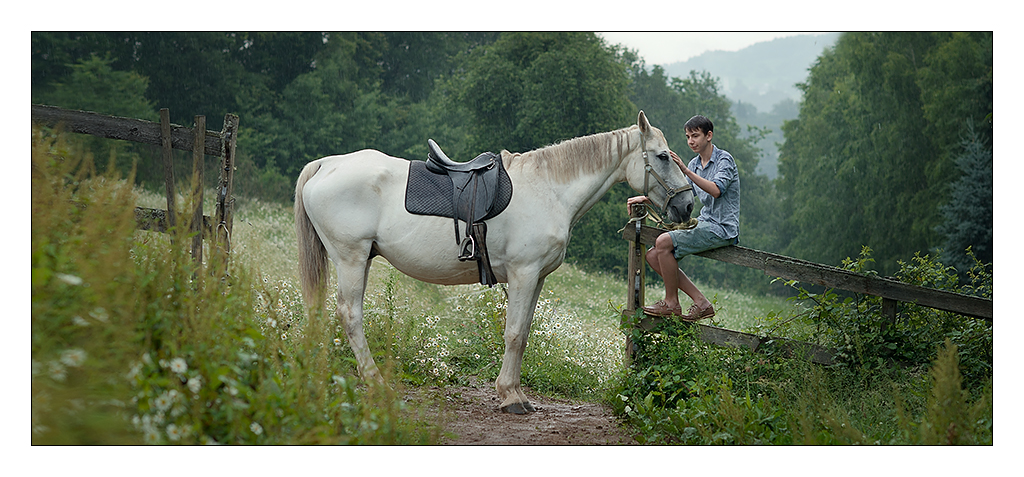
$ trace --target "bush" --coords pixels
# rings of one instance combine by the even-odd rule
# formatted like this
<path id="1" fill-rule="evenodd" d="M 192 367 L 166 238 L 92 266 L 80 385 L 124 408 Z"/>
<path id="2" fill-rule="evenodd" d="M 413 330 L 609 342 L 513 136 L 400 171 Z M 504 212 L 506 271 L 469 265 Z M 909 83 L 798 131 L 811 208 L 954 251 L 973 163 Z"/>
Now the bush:
<path id="1" fill-rule="evenodd" d="M 979 320 L 904 303 L 897 324 L 882 317 L 879 297 L 841 296 L 829 289 L 814 294 L 791 283 L 799 292 L 796 300 L 813 304 L 792 316 L 770 315 L 775 333 L 818 342 L 839 349 L 839 365 L 824 368 L 799 359 L 784 359 L 771 353 L 711 346 L 700 339 L 697 327 L 669 320 L 650 332 L 630 330 L 637 354 L 611 403 L 641 431 L 641 442 L 710 444 L 992 444 L 992 327 Z M 955 270 L 918 253 L 909 264 L 901 262 L 900 281 L 991 297 L 991 276 L 980 262 L 971 271 L 971 283 L 959 286 Z M 857 260 L 846 259 L 843 268 L 863 273 L 871 259 L 867 247 Z"/>

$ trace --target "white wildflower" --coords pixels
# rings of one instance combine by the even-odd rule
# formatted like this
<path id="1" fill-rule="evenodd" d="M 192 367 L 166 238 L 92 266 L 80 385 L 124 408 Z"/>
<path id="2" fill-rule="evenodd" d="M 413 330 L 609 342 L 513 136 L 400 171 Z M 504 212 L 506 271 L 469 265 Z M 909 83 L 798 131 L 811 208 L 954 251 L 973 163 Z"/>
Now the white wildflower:
<path id="1" fill-rule="evenodd" d="M 72 323 L 77 326 L 81 327 L 85 327 L 89 326 L 89 322 L 81 317 L 76 315 L 72 319 Z"/>
<path id="2" fill-rule="evenodd" d="M 250 430 L 257 435 L 261 435 L 263 431 L 263 429 L 261 425 L 255 422 L 250 425 Z"/>
<path id="3" fill-rule="evenodd" d="M 102 307 L 98 307 L 89 313 L 89 315 L 98 320 L 102 322 L 108 322 L 108 314 L 106 310 Z"/>
<path id="4" fill-rule="evenodd" d="M 202 382 L 201 384 L 201 379 L 199 376 L 188 379 L 187 384 L 188 388 L 194 393 L 198 394 L 201 388 Z"/>
<path id="5" fill-rule="evenodd" d="M 170 392 L 166 392 L 155 398 L 152 405 L 160 411 L 165 411 L 173 405 L 174 401 L 174 395 Z"/>
<path id="6" fill-rule="evenodd" d="M 50 376 L 53 380 L 61 382 L 66 379 L 66 370 L 63 365 L 58 362 L 54 361 L 49 361 L 49 372 Z"/>
<path id="7" fill-rule="evenodd" d="M 73 286 L 81 285 L 84 281 L 79 277 L 73 275 L 58 273 L 54 275 L 62 281 L 70 285 L 75 285 Z"/>
<path id="8" fill-rule="evenodd" d="M 160 435 L 158 431 L 154 429 L 150 428 L 144 432 L 144 441 L 148 444 L 158 444 L 160 440 Z"/>
<path id="9" fill-rule="evenodd" d="M 84 350 L 78 349 L 71 349 L 62 352 L 60 360 L 62 364 L 72 367 L 78 367 L 82 365 L 86 358 L 86 354 Z"/>
<path id="10" fill-rule="evenodd" d="M 169 366 L 170 366 L 171 371 L 180 374 L 184 373 L 188 369 L 186 361 L 180 357 L 172 359 Z"/>
<path id="11" fill-rule="evenodd" d="M 134 362 L 129 372 L 126 376 L 129 380 L 134 380 L 140 373 L 142 368 L 142 364 L 138 362 Z"/>
<path id="12" fill-rule="evenodd" d="M 183 433 L 176 425 L 172 423 L 167 426 L 166 430 L 168 437 L 171 441 L 178 441 L 182 437 Z"/>

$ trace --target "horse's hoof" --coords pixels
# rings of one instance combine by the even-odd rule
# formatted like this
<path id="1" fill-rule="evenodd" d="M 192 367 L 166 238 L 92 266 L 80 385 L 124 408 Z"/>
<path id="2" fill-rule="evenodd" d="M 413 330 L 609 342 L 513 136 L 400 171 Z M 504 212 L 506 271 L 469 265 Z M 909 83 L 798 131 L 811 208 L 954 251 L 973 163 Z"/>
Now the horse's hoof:
<path id="1" fill-rule="evenodd" d="M 515 414 L 520 415 L 526 414 L 528 412 L 532 409 L 531 405 L 529 410 L 521 403 L 516 402 L 508 405 L 501 408 L 502 412 Z M 528 402 L 526 406 L 529 406 Z"/>
<path id="2" fill-rule="evenodd" d="M 535 412 L 538 410 L 528 401 L 524 403 L 523 404 L 524 409 L 528 412 Z"/>

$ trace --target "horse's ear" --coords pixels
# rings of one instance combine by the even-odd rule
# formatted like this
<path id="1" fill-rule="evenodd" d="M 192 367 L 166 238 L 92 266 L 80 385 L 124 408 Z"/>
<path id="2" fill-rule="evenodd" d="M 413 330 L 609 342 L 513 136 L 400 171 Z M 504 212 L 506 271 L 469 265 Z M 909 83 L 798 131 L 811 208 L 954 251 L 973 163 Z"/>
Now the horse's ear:
<path id="1" fill-rule="evenodd" d="M 640 110 L 638 115 L 637 124 L 642 132 L 646 134 L 650 131 L 651 127 L 650 123 L 649 123 L 643 110 Z"/>

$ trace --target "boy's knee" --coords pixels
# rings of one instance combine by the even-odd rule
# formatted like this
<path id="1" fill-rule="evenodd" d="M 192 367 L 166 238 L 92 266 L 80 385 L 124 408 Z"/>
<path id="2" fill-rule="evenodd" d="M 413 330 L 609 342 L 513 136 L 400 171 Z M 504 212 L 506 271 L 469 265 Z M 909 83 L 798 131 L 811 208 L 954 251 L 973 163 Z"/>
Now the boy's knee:
<path id="1" fill-rule="evenodd" d="M 662 252 L 674 252 L 674 245 L 673 241 L 671 237 L 668 233 L 663 233 L 657 237 L 655 244 L 655 248 Z"/>

